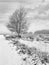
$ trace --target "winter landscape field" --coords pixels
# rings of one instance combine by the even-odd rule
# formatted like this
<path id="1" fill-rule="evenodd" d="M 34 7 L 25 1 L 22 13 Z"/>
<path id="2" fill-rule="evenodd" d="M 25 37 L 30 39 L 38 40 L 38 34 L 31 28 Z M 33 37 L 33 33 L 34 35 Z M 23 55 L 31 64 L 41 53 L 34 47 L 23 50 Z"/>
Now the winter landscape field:
<path id="1" fill-rule="evenodd" d="M 49 1 L 47 0 L 0 0 L 0 65 L 49 65 Z"/>

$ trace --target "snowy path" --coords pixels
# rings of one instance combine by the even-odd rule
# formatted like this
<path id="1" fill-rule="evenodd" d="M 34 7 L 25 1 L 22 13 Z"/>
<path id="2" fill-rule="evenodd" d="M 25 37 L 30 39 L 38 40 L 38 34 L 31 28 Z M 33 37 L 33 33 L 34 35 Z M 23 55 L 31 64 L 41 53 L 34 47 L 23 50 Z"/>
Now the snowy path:
<path id="1" fill-rule="evenodd" d="M 20 63 L 20 58 L 17 54 L 14 47 L 12 50 L 12 47 L 10 47 L 9 43 L 8 45 L 8 41 L 5 40 L 3 36 L 0 35 L 0 65 L 20 65 L 21 61 Z M 18 62 L 19 60 L 19 64 Z M 18 60 L 18 58 L 19 58 L 19 59 Z"/>

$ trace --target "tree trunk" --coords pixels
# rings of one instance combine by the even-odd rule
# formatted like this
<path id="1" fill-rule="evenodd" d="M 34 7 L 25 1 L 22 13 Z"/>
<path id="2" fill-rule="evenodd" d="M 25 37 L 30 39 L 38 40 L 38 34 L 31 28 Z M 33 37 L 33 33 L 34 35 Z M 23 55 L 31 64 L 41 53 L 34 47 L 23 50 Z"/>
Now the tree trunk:
<path id="1" fill-rule="evenodd" d="M 21 38 L 21 36 L 19 32 L 18 34 L 18 38 Z"/>

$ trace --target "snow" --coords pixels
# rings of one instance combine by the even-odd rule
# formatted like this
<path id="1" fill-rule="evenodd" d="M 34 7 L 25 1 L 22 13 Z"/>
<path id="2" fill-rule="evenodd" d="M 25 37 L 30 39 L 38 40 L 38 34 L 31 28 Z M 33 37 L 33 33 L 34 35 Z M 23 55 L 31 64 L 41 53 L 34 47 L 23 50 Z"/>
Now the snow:
<path id="1" fill-rule="evenodd" d="M 47 43 L 45 43 L 42 41 L 37 42 L 36 40 L 32 41 L 25 41 L 21 39 L 20 40 L 22 44 L 22 42 L 30 47 L 34 47 L 41 51 L 46 52 L 48 52 L 49 54 L 49 44 Z"/>
<path id="2" fill-rule="evenodd" d="M 15 47 L 10 46 L 10 44 L 7 44 L 10 42 L 6 40 L 5 39 L 3 35 L 0 35 L 0 65 L 20 65 L 21 64 L 21 60 L 20 62 L 21 58 L 17 53 L 15 50 Z M 41 41 L 42 42 L 32 41 L 33 42 L 29 41 L 25 41 L 21 39 L 20 40 L 21 44 L 22 42 L 30 47 L 35 47 L 40 50 L 43 51 L 49 52 L 49 44 L 45 44 Z M 18 63 L 18 61 L 19 61 L 19 62 Z"/>
<path id="3" fill-rule="evenodd" d="M 18 56 L 15 50 L 15 48 L 10 47 L 9 43 L 8 45 L 9 42 L 5 40 L 4 36 L 2 35 L 0 35 L 0 65 L 16 65 L 14 64 L 19 65 L 20 65 L 21 62 L 20 61 L 21 58 Z M 19 62 L 18 63 L 18 61 L 19 61 Z"/>

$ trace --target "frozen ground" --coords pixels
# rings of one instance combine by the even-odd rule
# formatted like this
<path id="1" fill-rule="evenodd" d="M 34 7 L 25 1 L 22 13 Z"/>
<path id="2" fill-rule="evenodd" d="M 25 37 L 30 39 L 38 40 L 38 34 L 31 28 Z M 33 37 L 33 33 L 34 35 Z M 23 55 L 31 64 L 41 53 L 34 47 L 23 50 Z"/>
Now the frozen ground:
<path id="1" fill-rule="evenodd" d="M 10 44 L 9 46 L 8 41 L 6 41 L 4 37 L 1 35 L 0 36 L 0 65 L 20 65 L 20 59 L 21 59 L 17 54 L 15 51 L 15 48 L 10 47 Z"/>
<path id="2" fill-rule="evenodd" d="M 45 43 L 41 41 L 37 42 L 38 41 L 25 41 L 21 39 L 20 40 L 20 41 L 27 45 L 31 47 L 35 47 L 40 50 L 46 52 L 48 52 L 49 54 L 49 44 L 47 43 Z"/>
<path id="3" fill-rule="evenodd" d="M 15 48 L 9 46 L 11 45 L 7 43 L 10 43 L 6 40 L 5 39 L 3 35 L 0 35 L 0 65 L 20 65 L 21 61 L 20 62 L 21 58 L 21 57 L 18 56 L 15 50 Z M 35 42 L 37 41 L 32 42 L 28 41 L 24 41 L 20 39 L 20 42 L 22 42 L 27 45 L 31 47 L 37 47 L 35 48 L 42 50 L 40 51 L 44 51 L 49 52 L 49 44 L 45 44 L 42 42 Z M 18 63 L 18 61 L 19 61 L 19 62 Z"/>

